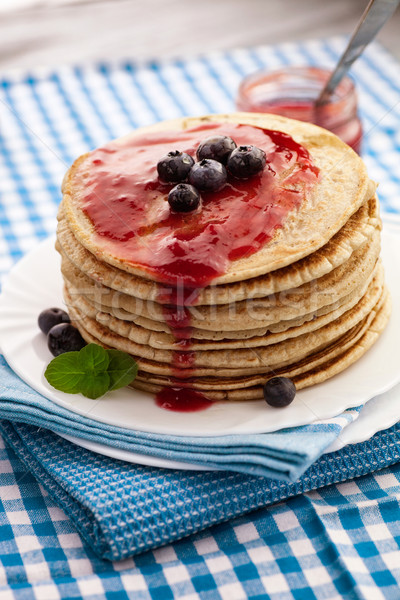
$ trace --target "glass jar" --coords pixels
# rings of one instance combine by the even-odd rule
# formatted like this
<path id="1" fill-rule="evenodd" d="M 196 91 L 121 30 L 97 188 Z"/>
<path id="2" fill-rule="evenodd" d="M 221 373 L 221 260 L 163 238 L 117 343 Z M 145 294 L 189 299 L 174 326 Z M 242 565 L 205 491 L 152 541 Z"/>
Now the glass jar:
<path id="1" fill-rule="evenodd" d="M 360 153 L 362 137 L 362 126 L 358 113 L 357 96 L 354 83 L 349 77 L 345 77 L 337 87 L 329 102 L 320 107 L 315 108 L 315 101 L 332 72 L 328 70 L 314 67 L 287 67 L 279 70 L 266 72 L 257 72 L 245 78 L 240 85 L 236 102 L 237 110 L 245 112 L 267 112 L 314 123 L 331 131 L 337 135 L 357 152 Z"/>

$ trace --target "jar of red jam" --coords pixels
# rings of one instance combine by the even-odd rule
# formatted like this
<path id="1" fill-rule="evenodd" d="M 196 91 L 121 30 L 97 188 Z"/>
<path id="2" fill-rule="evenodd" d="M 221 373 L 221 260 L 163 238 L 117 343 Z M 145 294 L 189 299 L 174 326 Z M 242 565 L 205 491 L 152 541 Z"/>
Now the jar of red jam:
<path id="1" fill-rule="evenodd" d="M 258 72 L 245 78 L 240 85 L 236 102 L 237 110 L 245 112 L 265 112 L 314 123 L 331 131 L 337 135 L 357 152 L 360 153 L 362 137 L 362 126 L 358 113 L 357 95 L 354 83 L 349 77 L 345 77 L 337 87 L 334 93 L 326 104 L 316 108 L 315 102 L 331 73 L 329 70 L 315 67 L 287 67 L 279 70 Z"/>

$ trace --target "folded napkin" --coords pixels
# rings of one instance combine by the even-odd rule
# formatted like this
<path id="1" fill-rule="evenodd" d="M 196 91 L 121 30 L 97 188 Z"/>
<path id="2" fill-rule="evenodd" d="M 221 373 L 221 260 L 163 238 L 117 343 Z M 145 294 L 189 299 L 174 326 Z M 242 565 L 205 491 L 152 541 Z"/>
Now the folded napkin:
<path id="1" fill-rule="evenodd" d="M 98 455 L 75 445 L 44 429 L 18 423 L 2 421 L 0 427 L 1 433 L 28 468 L 71 519 L 82 536 L 103 559 L 119 560 L 173 541 L 234 517 L 305 492 L 372 472 L 400 461 L 400 424 L 376 435 L 368 441 L 354 446 L 350 445 L 337 452 L 324 455 L 308 469 L 299 481 L 290 483 L 229 472 L 199 472 L 161 469 L 136 465 Z"/>
<path id="2" fill-rule="evenodd" d="M 42 427 L 63 434 L 67 434 L 137 453 L 170 460 L 181 461 L 214 469 L 219 469 L 289 481 L 294 481 L 339 437 L 342 429 L 357 418 L 361 407 L 346 411 L 336 418 L 315 422 L 309 425 L 285 429 L 274 433 L 209 437 L 177 436 L 154 434 L 111 426 L 72 412 L 57 405 L 36 392 L 20 379 L 0 356 L 0 418 Z"/>

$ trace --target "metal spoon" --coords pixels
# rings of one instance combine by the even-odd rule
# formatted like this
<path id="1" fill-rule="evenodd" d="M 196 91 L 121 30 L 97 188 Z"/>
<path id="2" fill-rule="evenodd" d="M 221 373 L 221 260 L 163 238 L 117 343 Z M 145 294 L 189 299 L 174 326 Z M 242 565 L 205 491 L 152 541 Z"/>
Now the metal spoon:
<path id="1" fill-rule="evenodd" d="M 392 15 L 399 4 L 400 0 L 370 0 L 352 36 L 346 49 L 315 103 L 316 108 L 329 102 L 330 97 L 340 82 L 351 66 L 377 34 L 386 22 Z"/>

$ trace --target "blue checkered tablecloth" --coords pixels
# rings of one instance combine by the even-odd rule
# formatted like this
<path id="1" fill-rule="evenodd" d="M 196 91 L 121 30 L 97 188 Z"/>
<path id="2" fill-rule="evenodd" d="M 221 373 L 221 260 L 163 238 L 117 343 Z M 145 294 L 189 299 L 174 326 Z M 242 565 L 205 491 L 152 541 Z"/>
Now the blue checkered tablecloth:
<path id="1" fill-rule="evenodd" d="M 98 558 L 67 517 L 8 446 L 0 440 L 0 598 L 104 598 L 237 600 L 249 598 L 293 599 L 400 598 L 400 464 L 357 479 L 303 494 L 156 550 L 117 563 Z M 171 61 L 139 66 L 129 62 L 20 73 L 4 74 L 0 79 L 0 274 L 5 274 L 15 261 L 43 238 L 54 232 L 60 184 L 66 168 L 76 156 L 137 126 L 180 115 L 230 111 L 239 80 L 254 69 L 291 64 L 332 65 L 345 44 L 343 37 L 329 40 L 217 53 L 186 61 Z M 365 131 L 364 155 L 371 177 L 380 182 L 380 198 L 385 212 L 400 213 L 400 173 L 398 166 L 400 143 L 400 67 L 379 45 L 372 45 L 354 67 Z"/>

